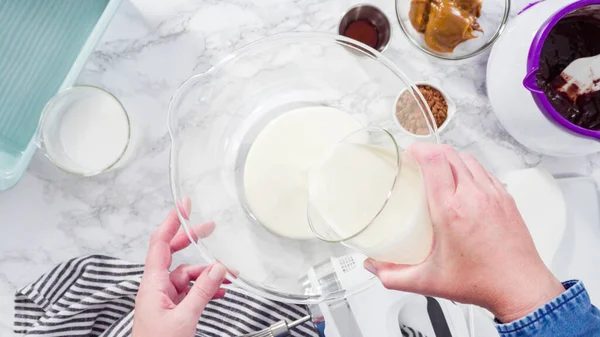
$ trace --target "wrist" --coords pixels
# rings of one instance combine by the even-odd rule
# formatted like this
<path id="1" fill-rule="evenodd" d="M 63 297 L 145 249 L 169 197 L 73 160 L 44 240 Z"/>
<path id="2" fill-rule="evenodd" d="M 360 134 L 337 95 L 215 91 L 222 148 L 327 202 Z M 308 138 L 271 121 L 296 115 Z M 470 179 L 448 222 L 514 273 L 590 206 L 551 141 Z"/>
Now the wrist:
<path id="1" fill-rule="evenodd" d="M 488 309 L 492 312 L 499 321 L 503 323 L 508 323 L 522 318 L 548 303 L 565 291 L 564 287 L 558 279 L 548 270 L 547 274 L 542 277 L 537 278 L 533 280 L 529 280 L 525 283 L 512 283 L 519 285 L 509 291 L 504 296 Z"/>

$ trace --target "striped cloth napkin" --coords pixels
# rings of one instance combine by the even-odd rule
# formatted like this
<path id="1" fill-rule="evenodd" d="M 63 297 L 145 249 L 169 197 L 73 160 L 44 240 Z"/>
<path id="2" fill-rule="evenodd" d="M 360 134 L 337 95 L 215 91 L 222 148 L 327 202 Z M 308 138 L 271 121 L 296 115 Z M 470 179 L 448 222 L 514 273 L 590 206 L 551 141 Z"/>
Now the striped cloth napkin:
<path id="1" fill-rule="evenodd" d="M 114 337 L 131 335 L 133 320 L 135 299 L 143 271 L 143 265 L 129 263 L 115 258 L 98 255 L 93 255 L 73 259 L 62 263 L 43 275 L 39 279 L 17 291 L 15 301 L 15 315 L 14 332 L 18 334 L 42 336 L 91 336 Z M 197 325 L 196 335 L 216 337 L 225 336 L 239 336 L 261 330 L 281 320 L 293 321 L 307 315 L 307 308 L 303 306 L 276 302 L 255 296 L 241 290 L 229 290 L 224 298 L 211 301 L 205 310 Z M 319 337 L 309 321 L 291 330 L 292 337 Z"/>
<path id="2" fill-rule="evenodd" d="M 414 329 L 411 327 L 401 324 L 400 326 L 401 332 L 403 337 L 427 337 L 427 336 L 415 329 Z"/>

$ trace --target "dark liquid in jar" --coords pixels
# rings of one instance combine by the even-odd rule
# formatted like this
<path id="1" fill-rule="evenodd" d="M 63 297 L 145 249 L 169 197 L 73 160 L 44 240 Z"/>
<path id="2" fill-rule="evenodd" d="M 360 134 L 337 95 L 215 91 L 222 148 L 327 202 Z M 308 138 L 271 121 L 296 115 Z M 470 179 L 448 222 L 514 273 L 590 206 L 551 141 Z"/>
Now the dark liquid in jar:
<path id="1" fill-rule="evenodd" d="M 600 130 L 600 92 L 592 92 L 580 96 L 573 102 L 561 93 L 557 92 L 556 88 L 560 87 L 564 82 L 557 81 L 553 82 L 571 62 L 579 58 L 593 56 L 600 54 L 600 20 L 585 16 L 575 16 L 562 19 L 553 27 L 544 43 L 540 57 L 540 67 L 536 78 L 538 86 L 542 89 L 556 111 L 572 123 L 587 129 Z"/>
<path id="2" fill-rule="evenodd" d="M 361 42 L 375 49 L 376 49 L 379 41 L 378 35 L 378 31 L 377 27 L 370 22 L 366 20 L 356 20 L 348 25 L 343 34 L 348 37 Z"/>

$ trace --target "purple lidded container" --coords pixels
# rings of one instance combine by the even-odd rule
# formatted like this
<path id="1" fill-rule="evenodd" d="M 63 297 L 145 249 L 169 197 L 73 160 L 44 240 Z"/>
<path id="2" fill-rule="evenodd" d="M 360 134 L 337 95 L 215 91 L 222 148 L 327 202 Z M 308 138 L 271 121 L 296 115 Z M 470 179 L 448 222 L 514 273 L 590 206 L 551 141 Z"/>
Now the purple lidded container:
<path id="1" fill-rule="evenodd" d="M 543 46 L 551 30 L 560 20 L 569 15 L 596 15 L 600 16 L 600 0 L 580 0 L 564 7 L 556 12 L 547 20 L 542 25 L 534 38 L 529 50 L 527 65 L 527 74 L 523 81 L 524 87 L 530 91 L 532 96 L 538 107 L 547 117 L 553 120 L 566 129 L 577 134 L 598 139 L 600 139 L 600 131 L 592 130 L 581 127 L 572 123 L 555 110 L 551 103 L 543 91 L 537 85 L 536 77 L 540 64 L 540 58 Z"/>

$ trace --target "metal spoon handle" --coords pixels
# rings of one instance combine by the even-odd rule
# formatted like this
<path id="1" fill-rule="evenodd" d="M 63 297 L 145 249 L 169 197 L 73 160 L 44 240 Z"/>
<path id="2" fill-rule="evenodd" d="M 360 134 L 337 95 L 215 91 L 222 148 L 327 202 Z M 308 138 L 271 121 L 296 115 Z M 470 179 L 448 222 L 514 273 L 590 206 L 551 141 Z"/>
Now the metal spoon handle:
<path id="1" fill-rule="evenodd" d="M 299 319 L 288 324 L 283 320 L 276 323 L 265 329 L 243 336 L 244 337 L 282 337 L 289 336 L 289 329 L 293 328 L 309 320 L 312 316 L 308 315 Z"/>

